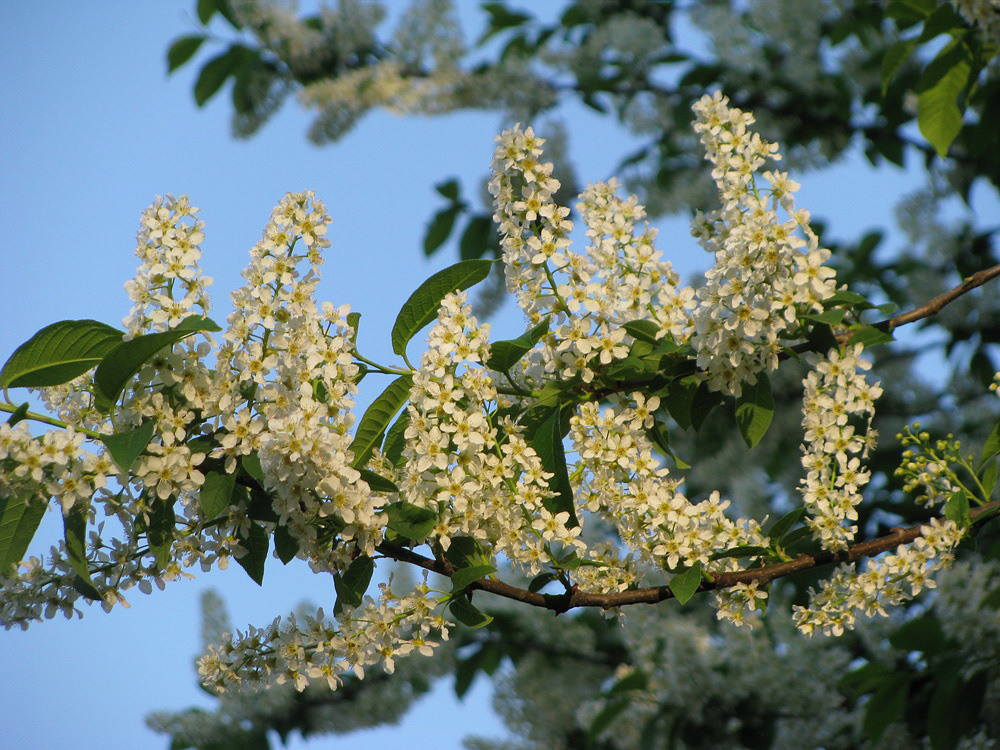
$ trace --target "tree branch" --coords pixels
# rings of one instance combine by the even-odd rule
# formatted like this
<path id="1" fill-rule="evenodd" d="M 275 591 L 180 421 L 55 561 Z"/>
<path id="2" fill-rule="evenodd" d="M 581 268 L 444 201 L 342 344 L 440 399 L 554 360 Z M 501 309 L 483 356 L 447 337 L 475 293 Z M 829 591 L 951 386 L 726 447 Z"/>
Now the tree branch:
<path id="1" fill-rule="evenodd" d="M 904 529 L 900 528 L 885 536 L 859 543 L 839 552 L 821 552 L 814 555 L 801 554 L 796 559 L 759 568 L 712 574 L 712 581 L 703 581 L 698 591 L 730 588 L 740 583 L 766 583 L 799 572 L 836 563 L 853 561 L 883 553 L 901 544 L 907 544 L 921 536 L 921 524 Z M 581 592 L 576 588 L 560 595 L 532 592 L 492 578 L 482 578 L 470 585 L 471 589 L 480 590 L 534 606 L 551 610 L 558 614 L 580 607 L 599 607 L 607 609 L 641 603 L 654 604 L 675 597 L 668 585 L 642 588 L 607 594 Z M 376 547 L 379 552 L 399 561 L 413 564 L 448 577 L 455 573 L 456 568 L 448 562 L 429 558 L 389 542 L 384 542 Z M 970 514 L 973 522 L 990 515 L 1000 507 L 1000 501 L 994 501 L 973 510 Z"/>
<path id="2" fill-rule="evenodd" d="M 962 283 L 950 290 L 936 296 L 926 303 L 908 312 L 899 314 L 888 320 L 890 330 L 928 317 L 938 312 L 955 299 L 995 278 L 1000 276 L 1000 264 L 980 271 L 964 279 Z"/>

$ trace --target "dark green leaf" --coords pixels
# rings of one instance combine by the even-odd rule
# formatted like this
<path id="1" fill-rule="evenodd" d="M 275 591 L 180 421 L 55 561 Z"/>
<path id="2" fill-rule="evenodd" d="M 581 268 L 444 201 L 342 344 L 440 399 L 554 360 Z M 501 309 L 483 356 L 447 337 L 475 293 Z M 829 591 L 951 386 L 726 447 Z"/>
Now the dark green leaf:
<path id="1" fill-rule="evenodd" d="M 895 648 L 907 651 L 920 651 L 927 655 L 932 655 L 940 652 L 947 647 L 947 641 L 939 620 L 933 614 L 925 614 L 906 622 L 889 636 L 889 642 Z"/>
<path id="2" fill-rule="evenodd" d="M 216 0 L 198 0 L 197 5 L 197 13 L 199 21 L 204 25 L 207 25 L 217 10 Z"/>
<path id="3" fill-rule="evenodd" d="M 245 472 L 262 487 L 265 485 L 265 477 L 258 454 L 254 453 L 240 458 L 240 465 Z"/>
<path id="4" fill-rule="evenodd" d="M 116 329 L 94 320 L 69 320 L 55 323 L 45 327 L 16 349 L 0 371 L 0 388 L 25 387 L 37 388 L 58 385 L 69 381 L 81 375 L 97 365 L 108 351 L 114 348 L 121 340 L 124 334 Z"/>
<path id="5" fill-rule="evenodd" d="M 459 202 L 460 188 L 457 178 L 451 178 L 436 185 L 435 190 L 443 197 L 454 203 Z"/>
<path id="6" fill-rule="evenodd" d="M 916 38 L 900 40 L 888 47 L 883 57 L 881 65 L 881 84 L 882 95 L 885 96 L 892 78 L 917 46 L 918 42 Z"/>
<path id="7" fill-rule="evenodd" d="M 157 497 L 151 501 L 150 505 L 148 526 L 146 532 L 151 554 L 152 554 L 159 570 L 165 570 L 171 559 L 171 550 L 174 539 L 175 516 L 173 508 L 174 504 L 174 497 L 163 499 Z"/>
<path id="8" fill-rule="evenodd" d="M 711 390 L 707 382 L 702 382 L 696 390 L 690 406 L 690 422 L 692 427 L 697 431 L 699 431 L 708 415 L 714 407 L 722 403 L 724 399 L 722 395 L 716 391 Z"/>
<path id="9" fill-rule="evenodd" d="M 576 517 L 572 491 L 568 475 L 562 438 L 561 409 L 557 406 L 542 410 L 538 415 L 542 419 L 526 427 L 525 438 L 539 457 L 545 471 L 554 475 L 549 481 L 549 488 L 557 494 L 543 501 L 544 506 L 552 513 L 566 512 L 570 515 L 566 525 L 569 529 L 579 525 Z"/>
<path id="10" fill-rule="evenodd" d="M 425 255 L 430 256 L 446 241 L 453 229 L 455 221 L 462 208 L 458 204 L 439 210 L 432 219 L 425 234 L 423 245 Z"/>
<path id="11" fill-rule="evenodd" d="M 278 557 L 282 563 L 287 565 L 292 559 L 294 559 L 300 548 L 298 541 L 292 536 L 285 525 L 280 525 L 275 528 L 273 536 L 274 547 Z"/>
<path id="12" fill-rule="evenodd" d="M 205 480 L 199 491 L 199 506 L 205 519 L 214 519 L 223 514 L 230 504 L 237 475 L 218 471 L 210 471 L 205 476 Z"/>
<path id="13" fill-rule="evenodd" d="M 207 37 L 200 36 L 188 36 L 182 37 L 174 41 L 169 48 L 167 53 L 168 73 L 172 72 L 190 60 L 196 53 Z"/>
<path id="14" fill-rule="evenodd" d="M 491 254 L 490 251 L 495 241 L 495 233 L 492 218 L 488 216 L 474 216 L 469 221 L 460 239 L 459 246 L 461 260 L 470 260 L 482 258 Z"/>
<path id="15" fill-rule="evenodd" d="M 354 439 L 351 444 L 350 449 L 354 457 L 352 464 L 356 469 L 366 464 L 375 446 L 378 445 L 390 422 L 407 401 L 412 385 L 412 375 L 402 375 L 393 380 L 368 408 L 357 427 Z"/>
<path id="16" fill-rule="evenodd" d="M 661 340 L 657 338 L 657 334 L 660 330 L 660 326 L 650 320 L 643 319 L 624 323 L 623 326 L 626 330 L 634 339 L 644 341 L 648 343 L 656 344 Z"/>
<path id="17" fill-rule="evenodd" d="M 490 623 L 493 619 L 493 617 L 484 613 L 474 606 L 469 598 L 465 595 L 460 595 L 450 601 L 449 606 L 450 611 L 457 621 L 471 628 L 480 628 Z"/>
<path id="18" fill-rule="evenodd" d="M 228 77 L 234 74 L 242 61 L 244 48 L 240 45 L 234 44 L 226 51 L 209 60 L 202 68 L 194 87 L 194 97 L 197 105 L 201 107 L 218 92 Z"/>
<path id="19" fill-rule="evenodd" d="M 493 565 L 478 565 L 457 570 L 451 575 L 452 587 L 452 592 L 461 592 L 472 583 L 493 573 L 497 570 Z"/>
<path id="20" fill-rule="evenodd" d="M 871 305 L 864 296 L 855 292 L 847 290 L 839 290 L 823 301 L 825 307 L 844 304 L 857 309 L 870 309 Z M 873 235 L 878 233 L 869 233 Z"/>
<path id="21" fill-rule="evenodd" d="M 549 318 L 547 317 L 539 323 L 515 339 L 495 342 L 491 345 L 489 357 L 485 363 L 488 368 L 501 372 L 506 372 L 541 340 L 549 330 Z"/>
<path id="22" fill-rule="evenodd" d="M 404 409 L 398 418 L 389 429 L 386 434 L 382 449 L 384 455 L 387 460 L 395 466 L 399 466 L 403 451 L 406 441 L 405 434 L 410 418 L 408 409 Z"/>
<path id="23" fill-rule="evenodd" d="M 604 732 L 610 725 L 630 704 L 628 698 L 617 698 L 604 706 L 598 714 L 594 717 L 588 730 L 588 740 L 591 745 L 595 742 L 602 732 Z"/>
<path id="24" fill-rule="evenodd" d="M 261 586 L 268 552 L 269 542 L 267 532 L 258 523 L 251 521 L 248 533 L 238 538 L 239 543 L 248 551 L 241 557 L 235 557 L 236 561 L 247 573 L 251 579 Z"/>
<path id="25" fill-rule="evenodd" d="M 362 555 L 353 560 L 343 574 L 338 573 L 334 575 L 334 582 L 337 594 L 337 600 L 333 610 L 336 615 L 345 610 L 351 611 L 360 606 L 373 576 L 375 565 L 374 560 L 370 557 Z"/>
<path id="26" fill-rule="evenodd" d="M 634 690 L 646 690 L 649 680 L 645 672 L 639 669 L 633 669 L 633 670 L 615 682 L 608 691 L 607 695 L 612 696 L 627 692 Z"/>
<path id="27" fill-rule="evenodd" d="M 741 395 L 736 400 L 736 420 L 741 433 L 748 447 L 752 448 L 757 445 L 766 432 L 772 421 L 774 410 L 774 403 L 769 379 L 764 371 L 757 374 L 757 381 L 753 385 L 744 383 Z"/>
<path id="28" fill-rule="evenodd" d="M 168 331 L 143 335 L 117 344 L 104 355 L 95 373 L 94 382 L 99 395 L 111 403 L 116 402 L 126 384 L 140 369 L 149 360 L 159 351 L 181 340 L 201 331 L 217 331 L 221 330 L 217 324 L 209 318 L 197 316 L 190 316 Z"/>
<path id="29" fill-rule="evenodd" d="M 65 535 L 65 542 L 68 562 L 76 575 L 74 586 L 85 598 L 99 601 L 102 597 L 91 577 L 87 552 L 87 507 L 81 503 L 76 503 L 63 515 Z"/>
<path id="30" fill-rule="evenodd" d="M 458 569 L 490 564 L 491 556 L 474 538 L 467 536 L 457 536 L 451 538 L 451 543 L 445 554 L 446 560 Z"/>
<path id="31" fill-rule="evenodd" d="M 547 572 L 535 576 L 529 583 L 528 590 L 532 592 L 538 592 L 549 583 L 558 579 L 557 573 Z"/>
<path id="32" fill-rule="evenodd" d="M 385 506 L 385 511 L 388 515 L 387 527 L 401 536 L 414 541 L 420 541 L 426 538 L 430 533 L 437 521 L 437 514 L 432 510 L 401 501 Z"/>
<path id="33" fill-rule="evenodd" d="M 24 402 L 15 409 L 7 420 L 7 425 L 13 426 L 27 418 L 27 415 L 29 411 L 29 402 Z"/>
<path id="34" fill-rule="evenodd" d="M 435 318 L 440 305 L 445 296 L 458 290 L 464 290 L 485 279 L 489 272 L 493 262 L 488 260 L 464 260 L 434 274 L 419 286 L 403 305 L 392 328 L 391 339 L 394 353 L 401 356 L 412 337 Z"/>
<path id="35" fill-rule="evenodd" d="M 995 460 L 988 463 L 985 469 L 982 473 L 981 482 L 988 498 L 992 495 L 993 491 L 996 486 L 998 477 L 998 468 L 997 463 Z"/>
<path id="36" fill-rule="evenodd" d="M 6 494 L 0 496 L 0 576 L 11 576 L 24 557 L 45 512 L 47 505 L 46 500 L 40 496 L 26 498 Z"/>
<path id="37" fill-rule="evenodd" d="M 951 496 L 944 506 L 944 511 L 946 518 L 953 521 L 961 528 L 967 527 L 971 521 L 970 516 L 970 506 L 968 494 L 963 489 L 957 489 Z"/>
<path id="38" fill-rule="evenodd" d="M 153 436 L 157 422 L 152 419 L 146 419 L 139 427 L 127 432 L 100 436 L 101 442 L 105 445 L 115 462 L 123 471 L 128 472 L 137 458 L 143 453 Z"/>
<path id="39" fill-rule="evenodd" d="M 981 471 L 986 462 L 1000 454 L 1000 421 L 994 427 L 984 444 L 977 467 L 977 471 Z"/>
<path id="40" fill-rule="evenodd" d="M 694 566 L 683 572 L 673 576 L 669 584 L 671 590 L 680 604 L 686 604 L 693 596 L 697 591 L 702 579 L 700 563 L 696 563 Z"/>
<path id="41" fill-rule="evenodd" d="M 793 510 L 783 516 L 775 522 L 768 531 L 767 535 L 769 539 L 779 540 L 801 519 L 805 512 L 805 508 L 801 507 Z"/>
<path id="42" fill-rule="evenodd" d="M 670 384 L 664 400 L 665 404 L 670 415 L 682 429 L 686 430 L 692 428 L 692 407 L 701 382 L 698 376 L 693 375 L 673 380 Z"/>
<path id="43" fill-rule="evenodd" d="M 894 340 L 893 334 L 888 330 L 888 326 L 884 324 L 880 324 L 876 326 L 853 326 L 850 341 L 851 345 L 860 343 L 866 348 L 877 345 L 888 343 Z"/>
<path id="44" fill-rule="evenodd" d="M 909 691 L 910 675 L 903 673 L 894 673 L 887 676 L 871 696 L 866 706 L 862 724 L 863 731 L 870 741 L 877 744 L 886 727 L 903 717 Z"/>
<path id="45" fill-rule="evenodd" d="M 367 483 L 373 491 L 390 493 L 399 492 L 399 488 L 390 480 L 368 469 L 363 468 L 359 470 L 361 474 L 361 479 Z"/>

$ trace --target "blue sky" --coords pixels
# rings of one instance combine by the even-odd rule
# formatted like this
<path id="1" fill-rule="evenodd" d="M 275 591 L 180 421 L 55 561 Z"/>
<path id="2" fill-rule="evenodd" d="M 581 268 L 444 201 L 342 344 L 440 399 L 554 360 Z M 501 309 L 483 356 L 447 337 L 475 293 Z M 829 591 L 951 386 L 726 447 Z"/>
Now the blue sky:
<path id="1" fill-rule="evenodd" d="M 336 146 L 318 149 L 304 139 L 309 117 L 290 105 L 251 141 L 234 141 L 229 134 L 229 104 L 222 96 L 200 111 L 191 100 L 193 68 L 167 77 L 163 55 L 171 39 L 194 30 L 193 2 L 24 3 L 3 0 L 4 22 L 0 27 L 0 77 L 5 111 L 0 130 L 0 361 L 42 326 L 61 319 L 94 318 L 117 326 L 130 307 L 122 285 L 135 273 L 134 240 L 140 213 L 159 193 L 188 194 L 207 225 L 202 264 L 214 280 L 215 318 L 222 321 L 249 249 L 259 237 L 273 207 L 286 191 L 315 190 L 334 218 L 320 297 L 364 313 L 360 342 L 366 355 L 389 362 L 388 332 L 400 304 L 423 278 L 455 260 L 451 247 L 427 261 L 420 250 L 425 223 L 441 201 L 431 187 L 446 176 L 460 175 L 468 191 L 487 171 L 499 119 L 490 113 L 401 119 L 377 112 Z M 198 597 L 210 585 L 223 591 L 235 625 L 262 624 L 308 600 L 329 606 L 334 595 L 328 580 L 311 575 L 305 565 L 271 563 L 260 589 L 236 566 L 173 585 L 148 597 L 135 592 L 130 609 L 88 610 L 82 621 L 53 620 L 22 631 L 0 632 L 0 704 L 4 706 L 4 740 L 10 747 L 164 748 L 167 742 L 144 727 L 147 711 L 208 703 L 196 684 L 191 662 L 198 652 Z M 457 748 L 466 733 L 502 735 L 502 725 L 489 709 L 489 689 L 481 680 L 465 703 L 456 702 L 446 681 L 397 728 L 311 742 L 308 747 L 378 748 L 403 743 L 412 750 Z M 889 223 L 895 196 L 915 185 L 913 176 L 889 169 L 875 173 L 856 162 L 804 178 L 798 204 L 828 219 L 835 236 L 854 236 L 859 228 Z M 582 180 L 606 179 L 629 143 L 621 131 L 583 111 L 571 111 L 571 151 Z M 664 223 L 659 244 L 683 271 L 704 267 L 705 257 L 689 238 L 682 222 Z M 522 321 L 511 304 L 492 322 L 498 338 L 521 333 Z M 45 548 L 58 537 L 61 523 L 53 511 L 42 527 Z"/>

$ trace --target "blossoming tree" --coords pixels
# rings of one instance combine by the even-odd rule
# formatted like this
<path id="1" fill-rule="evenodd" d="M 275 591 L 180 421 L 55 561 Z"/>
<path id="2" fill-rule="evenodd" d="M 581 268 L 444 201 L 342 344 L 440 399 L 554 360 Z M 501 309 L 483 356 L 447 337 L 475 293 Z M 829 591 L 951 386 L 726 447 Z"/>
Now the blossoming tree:
<path id="1" fill-rule="evenodd" d="M 1 617 L 7 628 L 78 610 L 85 600 L 112 608 L 134 587 L 148 593 L 195 567 L 225 566 L 233 558 L 259 583 L 271 553 L 284 564 L 296 558 L 335 578 L 337 597 L 331 609 L 250 628 L 209 649 L 198 664 L 202 680 L 217 692 L 253 683 L 339 684 L 413 653 L 431 655 L 457 622 L 476 629 L 491 620 L 477 605 L 486 594 L 559 613 L 589 607 L 612 611 L 712 594 L 718 619 L 752 625 L 768 602 L 770 583 L 795 572 L 837 566 L 791 614 L 800 631 L 838 634 L 931 586 L 958 544 L 994 513 L 1000 424 L 974 456 L 915 427 L 897 437 L 907 448 L 899 471 L 929 514 L 927 522 L 862 540 L 856 523 L 875 435 L 870 425 L 882 387 L 866 378 L 865 348 L 886 343 L 895 328 L 925 318 L 1000 273 L 989 267 L 917 309 L 892 317 L 839 284 L 805 212 L 794 204 L 795 181 L 771 168 L 781 154 L 752 129 L 754 118 L 717 93 L 695 103 L 695 124 L 718 187 L 721 210 L 697 216 L 691 229 L 716 261 L 698 288 L 685 286 L 654 246 L 655 236 L 635 199 L 620 196 L 615 181 L 588 186 L 578 204 L 589 242 L 585 252 L 571 251 L 569 209 L 552 200 L 559 186 L 532 129 L 513 128 L 498 136 L 491 183 L 507 281 L 526 317 L 526 332 L 512 341 L 492 341 L 467 304 L 465 290 L 487 277 L 492 261 L 465 260 L 432 276 L 404 303 L 390 335 L 398 363 L 376 363 L 361 354 L 358 312 L 313 300 L 330 217 L 311 193 L 285 196 L 251 255 L 224 331 L 209 318 L 208 280 L 198 268 L 203 226 L 187 199 L 160 198 L 143 214 L 137 278 L 126 286 L 134 305 L 121 330 L 93 321 L 65 321 L 48 326 L 15 351 L 0 372 L 0 386 L 39 388 L 52 417 L 9 402 L 0 405 L 12 417 L 0 427 Z M 699 430 L 712 409 L 728 409 L 748 447 L 760 442 L 773 417 L 771 374 L 804 360 L 800 499 L 778 520 L 738 516 L 717 490 L 695 498 L 685 493 L 684 464 L 670 449 L 670 434 Z M 46 560 L 22 558 L 48 505 L 63 514 L 65 534 Z M 393 560 L 425 571 L 423 581 L 402 589 L 390 577 L 372 587 L 375 570 Z M 392 378 L 359 420 L 352 412 L 359 379 L 380 376 Z M 430 323 L 425 350 L 413 364 L 410 342 Z M 32 421 L 57 428 L 37 437 L 28 429 Z M 437 587 L 425 572 L 442 575 L 448 584 Z"/>

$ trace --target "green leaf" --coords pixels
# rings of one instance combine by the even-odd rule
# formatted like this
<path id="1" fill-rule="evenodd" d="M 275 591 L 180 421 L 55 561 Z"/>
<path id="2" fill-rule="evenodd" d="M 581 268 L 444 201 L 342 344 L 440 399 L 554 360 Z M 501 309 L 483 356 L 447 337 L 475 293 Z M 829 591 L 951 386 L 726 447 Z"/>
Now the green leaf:
<path id="1" fill-rule="evenodd" d="M 467 536 L 457 536 L 451 538 L 451 543 L 445 554 L 445 559 L 457 569 L 473 567 L 480 565 L 489 565 L 491 561 L 491 556 L 474 538 Z"/>
<path id="2" fill-rule="evenodd" d="M 68 320 L 55 323 L 45 327 L 16 349 L 0 371 L 0 389 L 16 387 L 44 387 L 57 385 L 70 381 L 99 364 L 104 355 L 120 342 L 124 334 L 116 329 L 94 320 Z"/>
<path id="3" fill-rule="evenodd" d="M 29 410 L 29 402 L 24 402 L 15 409 L 7 420 L 8 426 L 13 426 L 27 418 Z"/>
<path id="4" fill-rule="evenodd" d="M 390 480 L 368 469 L 362 468 L 359 470 L 361 474 L 361 479 L 367 483 L 373 491 L 392 493 L 399 492 L 399 488 Z"/>
<path id="5" fill-rule="evenodd" d="M 525 438 L 537 454 L 545 471 L 553 474 L 548 487 L 556 493 L 553 497 L 547 498 L 543 501 L 544 507 L 552 513 L 568 512 L 569 516 L 566 526 L 571 528 L 579 525 L 575 512 L 572 490 L 568 475 L 562 437 L 562 416 L 560 407 L 556 406 L 541 410 L 533 409 L 541 418 L 537 421 L 531 421 L 525 431 Z"/>
<path id="6" fill-rule="evenodd" d="M 515 339 L 496 342 L 491 345 L 489 357 L 486 362 L 486 367 L 499 372 L 506 372 L 541 340 L 549 330 L 549 318 L 547 317 L 539 323 Z"/>
<path id="7" fill-rule="evenodd" d="M 47 505 L 46 499 L 40 496 L 25 498 L 7 494 L 0 496 L 0 576 L 12 575 L 24 557 L 45 512 Z"/>
<path id="8" fill-rule="evenodd" d="M 545 572 L 534 577 L 529 583 L 528 590 L 534 593 L 539 591 L 551 582 L 558 579 L 558 575 L 552 572 Z"/>
<path id="9" fill-rule="evenodd" d="M 418 287 L 403 305 L 392 328 L 391 337 L 394 354 L 403 355 L 407 344 L 412 337 L 435 318 L 441 302 L 448 294 L 458 290 L 464 290 L 485 279 L 489 272 L 493 262 L 488 260 L 465 260 L 435 273 Z"/>
<path id="10" fill-rule="evenodd" d="M 490 623 L 493 619 L 493 617 L 484 613 L 474 606 L 469 598 L 465 595 L 460 595 L 451 600 L 449 604 L 449 609 L 453 616 L 461 623 L 471 628 L 480 628 Z"/>
<path id="11" fill-rule="evenodd" d="M 849 290 L 840 290 L 823 300 L 823 306 L 828 307 L 845 304 L 851 307 L 863 309 L 870 309 L 872 305 L 868 302 L 867 298 L 860 294 Z"/>
<path id="12" fill-rule="evenodd" d="M 453 229 L 456 218 L 462 209 L 461 205 L 453 205 L 438 211 L 432 219 L 424 236 L 423 247 L 426 256 L 432 255 L 447 240 Z"/>
<path id="13" fill-rule="evenodd" d="M 764 371 L 757 374 L 757 382 L 751 385 L 744 383 L 741 395 L 736 401 L 736 420 L 741 433 L 748 447 L 752 448 L 757 445 L 766 432 L 772 421 L 774 410 L 774 403 L 769 379 Z"/>
<path id="14" fill-rule="evenodd" d="M 410 418 L 409 411 L 404 409 L 398 418 L 388 430 L 382 448 L 383 454 L 389 462 L 398 467 L 400 465 L 403 449 L 406 443 L 405 432 L 408 426 Z"/>
<path id="15" fill-rule="evenodd" d="M 101 436 L 100 440 L 108 450 L 112 458 L 122 471 L 128 472 L 137 458 L 143 453 L 153 436 L 157 422 L 151 418 L 142 422 L 139 427 L 127 432 Z"/>
<path id="16" fill-rule="evenodd" d="M 336 615 L 345 610 L 353 610 L 361 605 L 365 594 L 373 576 L 375 565 L 374 561 L 370 556 L 362 555 L 353 560 L 343 574 L 339 573 L 334 575 L 334 583 L 337 594 L 337 598 L 334 608 L 334 614 Z"/>
<path id="17" fill-rule="evenodd" d="M 294 559 L 300 548 L 298 541 L 292 536 L 286 525 L 280 525 L 275 528 L 273 536 L 274 547 L 278 557 L 282 563 L 287 565 L 292 559 Z"/>
<path id="18" fill-rule="evenodd" d="M 220 516 L 227 509 L 230 504 L 237 475 L 218 471 L 210 471 L 205 476 L 205 480 L 199 491 L 199 506 L 206 519 L 214 519 Z"/>
<path id="19" fill-rule="evenodd" d="M 1000 422 L 997 422 L 984 444 L 977 467 L 977 471 L 981 471 L 986 462 L 1000 454 Z"/>
<path id="20" fill-rule="evenodd" d="M 251 579 L 261 586 L 268 552 L 269 541 L 267 532 L 258 523 L 251 521 L 248 533 L 244 536 L 237 537 L 239 542 L 247 551 L 242 557 L 235 557 L 236 561 L 247 573 Z"/>
<path id="21" fill-rule="evenodd" d="M 939 620 L 933 614 L 926 614 L 907 621 L 889 636 L 889 642 L 894 648 L 907 651 L 920 651 L 927 655 L 931 655 L 941 652 L 948 646 L 946 637 Z"/>
<path id="22" fill-rule="evenodd" d="M 847 311 L 844 308 L 834 307 L 817 314 L 805 314 L 805 318 L 813 321 L 829 325 L 837 325 L 842 322 Z"/>
<path id="23" fill-rule="evenodd" d="M 998 467 L 996 461 L 991 461 L 982 473 L 981 482 L 986 493 L 986 501 L 992 495 L 993 491 L 996 486 L 998 477 Z"/>
<path id="24" fill-rule="evenodd" d="M 194 97 L 197 105 L 201 107 L 218 92 L 229 76 L 235 73 L 243 57 L 243 45 L 234 44 L 226 51 L 209 60 L 202 68 L 194 87 Z"/>
<path id="25" fill-rule="evenodd" d="M 436 185 L 435 190 L 443 197 L 454 203 L 459 202 L 460 188 L 457 178 L 451 178 Z"/>
<path id="26" fill-rule="evenodd" d="M 265 477 L 258 453 L 253 453 L 240 458 L 240 465 L 245 472 L 262 487 L 265 485 Z"/>
<path id="27" fill-rule="evenodd" d="M 664 400 L 665 404 L 670 415 L 682 429 L 687 430 L 692 427 L 692 407 L 701 382 L 700 378 L 696 374 L 673 380 L 670 384 Z"/>
<path id="28" fill-rule="evenodd" d="M 414 541 L 420 541 L 426 538 L 430 533 L 437 521 L 437 515 L 434 511 L 405 502 L 401 501 L 384 506 L 388 517 L 387 527 L 401 536 Z"/>
<path id="29" fill-rule="evenodd" d="M 474 216 L 469 221 L 463 233 L 459 243 L 460 256 L 462 260 L 478 259 L 490 254 L 490 250 L 495 241 L 495 232 L 491 216 Z"/>
<path id="30" fill-rule="evenodd" d="M 917 38 L 899 40 L 886 50 L 881 63 L 881 89 L 883 98 L 887 91 L 892 78 L 913 52 L 919 43 Z"/>
<path id="31" fill-rule="evenodd" d="M 687 570 L 672 577 L 670 581 L 669 586 L 675 597 L 681 605 L 686 604 L 693 596 L 697 591 L 702 579 L 701 567 L 701 563 L 697 563 Z"/>
<path id="32" fill-rule="evenodd" d="M 174 498 L 161 499 L 157 497 L 150 503 L 149 520 L 146 532 L 151 554 L 152 554 L 159 570 L 164 571 L 171 560 L 171 550 L 174 539 L 175 516 L 173 508 L 174 504 Z"/>
<path id="33" fill-rule="evenodd" d="M 172 72 L 190 60 L 196 53 L 207 37 L 199 35 L 197 36 L 188 36 L 182 37 L 174 41 L 170 46 L 167 53 L 168 73 Z"/>
<path id="34" fill-rule="evenodd" d="M 970 53 L 966 45 L 959 39 L 944 48 L 927 66 L 918 84 L 918 123 L 920 131 L 931 144 L 941 158 L 945 158 L 951 144 L 960 131 L 963 123 L 963 115 L 959 103 L 959 97 L 969 84 L 972 71 Z"/>
<path id="35" fill-rule="evenodd" d="M 217 10 L 216 0 L 198 0 L 197 5 L 197 13 L 199 21 L 204 25 L 207 25 Z"/>
<path id="36" fill-rule="evenodd" d="M 412 385 L 412 375 L 402 375 L 393 380 L 366 410 L 358 426 L 350 448 L 354 458 L 351 465 L 356 468 L 366 464 L 375 446 L 378 445 L 390 422 L 407 401 Z"/>
<path id="37" fill-rule="evenodd" d="M 484 564 L 461 569 L 454 572 L 451 577 L 453 592 L 461 592 L 474 582 L 489 575 L 495 573 L 497 569 L 492 565 Z"/>
<path id="38" fill-rule="evenodd" d="M 634 690 L 643 690 L 647 688 L 649 680 L 645 672 L 639 669 L 635 669 L 616 681 L 607 692 L 607 696 L 612 696 L 627 692 Z"/>
<path id="39" fill-rule="evenodd" d="M 98 395 L 110 403 L 116 402 L 126 384 L 140 369 L 149 360 L 162 349 L 196 333 L 204 331 L 221 331 L 220 327 L 208 317 L 190 316 L 168 331 L 143 335 L 130 340 L 119 343 L 104 355 L 95 373 L 94 380 Z"/>
<path id="40" fill-rule="evenodd" d="M 660 326 L 650 320 L 643 319 L 624 323 L 622 327 L 635 339 L 640 341 L 644 341 L 655 345 L 662 339 L 657 339 L 657 334 L 660 330 Z"/>
<path id="41" fill-rule="evenodd" d="M 959 489 L 954 492 L 944 506 L 944 512 L 947 519 L 954 521 L 961 529 L 966 527 L 971 523 L 969 498 L 965 490 Z"/>
<path id="42" fill-rule="evenodd" d="M 86 598 L 92 600 L 101 600 L 102 596 L 91 578 L 86 545 L 87 535 L 86 531 L 88 509 L 83 503 L 76 503 L 63 515 L 67 558 L 69 563 L 76 576 L 73 586 Z"/>
<path id="43" fill-rule="evenodd" d="M 909 692 L 910 676 L 904 673 L 894 673 L 887 676 L 871 696 L 866 706 L 862 724 L 863 731 L 870 741 L 877 744 L 886 727 L 903 717 Z"/>
<path id="44" fill-rule="evenodd" d="M 711 390 L 707 382 L 701 382 L 694 394 L 690 407 L 690 422 L 695 431 L 699 431 L 713 408 L 724 402 L 724 398 L 719 392 Z"/>
<path id="45" fill-rule="evenodd" d="M 591 746 L 597 739 L 624 710 L 630 705 L 630 701 L 626 698 L 622 697 L 614 700 L 606 704 L 594 718 L 588 730 L 588 739 Z"/>
<path id="46" fill-rule="evenodd" d="M 927 709 L 926 723 L 928 736 L 932 750 L 955 750 L 964 736 L 973 732 L 982 725 L 983 697 L 986 693 L 986 670 L 981 670 L 966 678 L 962 673 L 967 664 L 961 657 L 954 657 L 936 666 L 933 672 L 934 691 Z"/>
<path id="47" fill-rule="evenodd" d="M 866 348 L 877 345 L 888 343 L 894 340 L 894 336 L 889 330 L 887 324 L 883 323 L 875 326 L 851 326 L 852 334 L 850 340 L 850 344 L 855 344 L 860 343 Z"/>
<path id="48" fill-rule="evenodd" d="M 799 507 L 786 514 L 776 521 L 767 532 L 768 539 L 780 540 L 802 517 L 805 513 L 805 507 Z"/>

